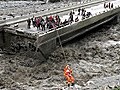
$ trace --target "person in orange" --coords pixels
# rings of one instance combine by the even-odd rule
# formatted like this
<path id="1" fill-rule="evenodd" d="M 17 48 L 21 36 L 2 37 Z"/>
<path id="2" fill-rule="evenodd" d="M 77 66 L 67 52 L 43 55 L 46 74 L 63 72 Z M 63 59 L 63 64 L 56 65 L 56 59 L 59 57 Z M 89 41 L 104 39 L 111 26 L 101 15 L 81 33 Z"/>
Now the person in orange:
<path id="1" fill-rule="evenodd" d="M 75 79 L 74 78 L 72 75 L 72 69 L 68 66 L 70 65 L 66 65 L 64 69 L 64 75 L 67 81 L 68 85 L 69 88 L 70 84 L 73 86 L 74 84 Z"/>

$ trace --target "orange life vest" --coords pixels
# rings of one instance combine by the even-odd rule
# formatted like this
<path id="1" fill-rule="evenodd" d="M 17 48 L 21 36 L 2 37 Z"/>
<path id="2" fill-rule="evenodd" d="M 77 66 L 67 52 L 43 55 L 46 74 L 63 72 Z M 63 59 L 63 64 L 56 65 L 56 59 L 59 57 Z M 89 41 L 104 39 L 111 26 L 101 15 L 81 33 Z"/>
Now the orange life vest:
<path id="1" fill-rule="evenodd" d="M 66 79 L 69 84 L 72 83 L 74 83 L 75 80 L 73 76 L 72 75 L 72 69 L 69 69 L 71 68 L 67 65 L 64 69 L 64 75 Z"/>

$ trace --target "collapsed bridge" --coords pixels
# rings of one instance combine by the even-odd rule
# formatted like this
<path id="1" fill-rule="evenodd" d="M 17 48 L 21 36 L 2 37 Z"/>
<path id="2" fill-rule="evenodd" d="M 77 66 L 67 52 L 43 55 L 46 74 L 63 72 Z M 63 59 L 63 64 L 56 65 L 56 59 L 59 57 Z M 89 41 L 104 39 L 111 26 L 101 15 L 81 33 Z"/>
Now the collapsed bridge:
<path id="1" fill-rule="evenodd" d="M 77 22 L 72 22 L 72 23 L 58 28 L 54 28 L 53 30 L 39 31 L 34 28 L 29 29 L 23 28 L 22 28 L 26 22 L 27 18 L 19 19 L 20 20 L 15 20 L 8 22 L 5 23 L 5 22 L 1 24 L 0 38 L 0 47 L 3 48 L 10 49 L 16 52 L 17 51 L 23 50 L 24 51 L 38 52 L 40 57 L 42 61 L 43 60 L 49 56 L 51 52 L 53 52 L 60 44 L 58 37 L 59 38 L 60 38 L 61 43 L 65 43 L 78 36 L 85 33 L 86 32 L 91 30 L 96 27 L 105 23 L 113 19 L 117 18 L 118 22 L 120 18 L 120 14 L 119 0 L 115 0 L 117 1 L 113 1 L 114 5 L 114 7 L 109 9 L 105 9 L 103 6 L 104 2 L 101 2 L 99 5 L 97 2 L 97 6 L 91 6 L 87 9 L 90 10 L 92 12 L 92 16 L 88 17 L 90 18 L 81 19 L 81 16 L 77 16 L 79 17 L 79 21 Z M 63 20 L 65 15 L 65 17 L 67 17 L 66 13 L 63 12 L 69 12 L 69 11 L 74 9 L 75 10 L 82 6 L 77 6 L 71 8 L 69 7 L 62 10 L 58 10 L 54 11 L 49 14 L 48 12 L 41 15 L 43 16 L 47 16 L 52 14 L 60 13 L 62 17 Z M 21 23 L 19 24 L 19 28 L 14 27 L 16 23 Z M 76 15 L 75 16 L 76 18 Z M 32 54 L 31 55 L 32 57 Z"/>

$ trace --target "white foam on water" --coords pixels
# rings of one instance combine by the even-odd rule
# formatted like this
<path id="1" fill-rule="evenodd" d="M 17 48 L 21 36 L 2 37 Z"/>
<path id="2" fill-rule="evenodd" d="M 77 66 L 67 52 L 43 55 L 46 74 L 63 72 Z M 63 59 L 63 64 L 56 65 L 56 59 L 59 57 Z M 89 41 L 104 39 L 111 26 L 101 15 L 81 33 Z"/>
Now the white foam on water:
<path id="1" fill-rule="evenodd" d="M 120 41 L 116 41 L 110 40 L 108 41 L 104 43 L 103 43 L 102 47 L 106 47 L 113 46 L 119 44 L 120 44 Z"/>
<path id="2" fill-rule="evenodd" d="M 62 90 L 81 90 L 81 86 L 80 86 L 76 84 L 73 86 L 72 86 L 65 88 L 63 86 Z"/>

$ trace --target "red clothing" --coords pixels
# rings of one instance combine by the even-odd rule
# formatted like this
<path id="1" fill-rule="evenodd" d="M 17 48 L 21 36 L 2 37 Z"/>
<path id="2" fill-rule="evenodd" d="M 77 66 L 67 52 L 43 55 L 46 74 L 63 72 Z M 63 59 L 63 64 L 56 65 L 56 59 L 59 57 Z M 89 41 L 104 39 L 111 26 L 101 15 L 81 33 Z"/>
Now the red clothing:
<path id="1" fill-rule="evenodd" d="M 39 17 L 37 20 L 36 18 L 36 26 L 39 26 L 40 22 L 40 21 Z"/>
<path id="2" fill-rule="evenodd" d="M 72 75 L 72 69 L 69 68 L 69 66 L 66 66 L 64 69 L 64 75 L 68 83 L 68 84 L 73 83 L 74 83 L 75 80 L 73 76 Z"/>
<path id="3" fill-rule="evenodd" d="M 75 80 L 73 76 L 71 75 L 68 76 L 68 75 L 65 77 L 68 83 L 68 84 L 73 83 L 74 83 Z"/>
<path id="4" fill-rule="evenodd" d="M 50 15 L 49 20 L 52 21 L 53 19 L 52 15 L 51 17 Z"/>

